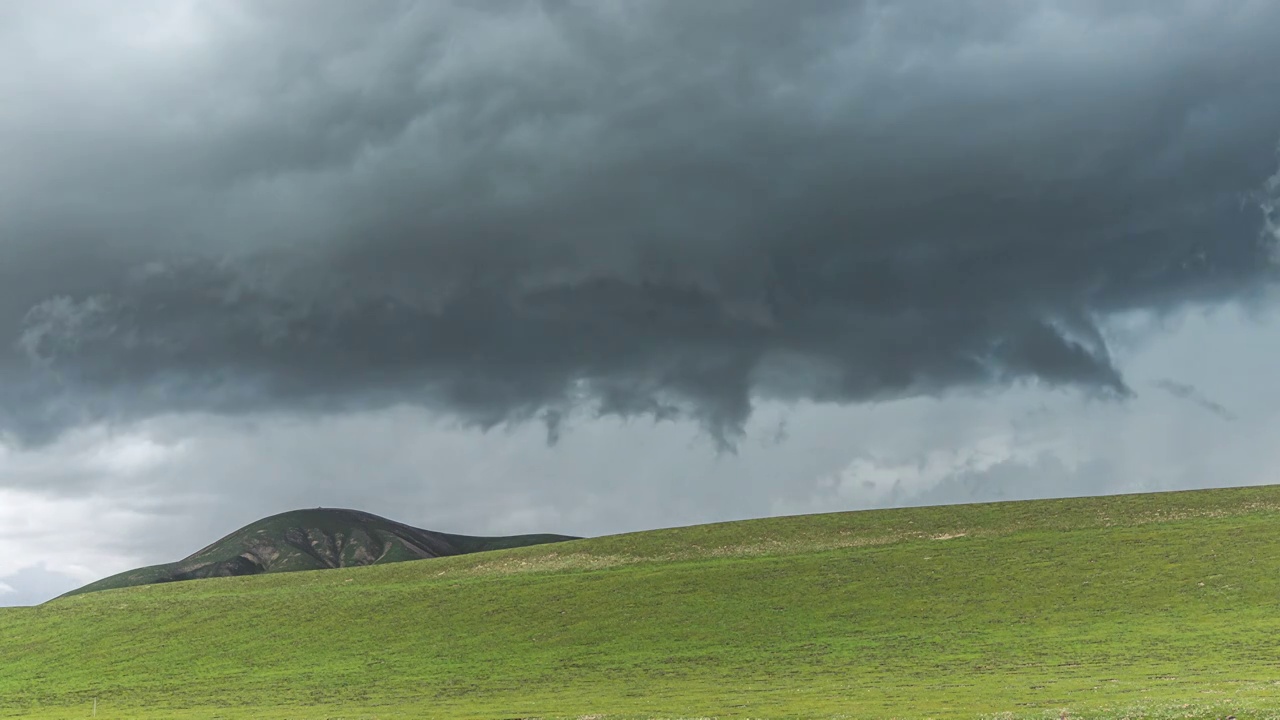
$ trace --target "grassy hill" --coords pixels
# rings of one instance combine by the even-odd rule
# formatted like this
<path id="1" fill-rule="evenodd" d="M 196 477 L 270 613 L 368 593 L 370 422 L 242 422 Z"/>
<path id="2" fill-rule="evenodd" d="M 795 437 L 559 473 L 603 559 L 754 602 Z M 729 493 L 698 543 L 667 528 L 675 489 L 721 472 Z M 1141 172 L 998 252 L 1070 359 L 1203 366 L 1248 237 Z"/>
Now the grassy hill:
<path id="1" fill-rule="evenodd" d="M 924 508 L 780 518 L 682 528 L 363 568 L 214 579 L 112 590 L 66 598 L 43 606 L 0 610 L 0 716 L 85 717 L 97 697 L 99 718 L 722 718 L 974 718 L 1169 718 L 1280 717 L 1280 486 L 1227 490 Z"/>
<path id="2" fill-rule="evenodd" d="M 360 511 L 341 509 L 318 508 L 288 512 L 262 519 L 236 531 L 180 561 L 127 571 L 84 586 L 67 594 L 71 595 L 132 586 L 198 579 L 351 567 L 443 557 L 577 539 L 568 536 L 544 534 L 497 537 L 471 537 L 423 530 Z"/>

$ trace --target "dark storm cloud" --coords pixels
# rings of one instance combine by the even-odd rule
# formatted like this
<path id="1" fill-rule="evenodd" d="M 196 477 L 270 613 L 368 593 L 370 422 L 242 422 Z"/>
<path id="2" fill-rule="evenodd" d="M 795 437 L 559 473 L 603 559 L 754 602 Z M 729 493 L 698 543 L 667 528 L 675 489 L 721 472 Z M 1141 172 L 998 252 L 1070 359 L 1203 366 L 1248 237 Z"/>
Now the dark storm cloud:
<path id="1" fill-rule="evenodd" d="M 854 402 L 1029 380 L 1129 394 L 1098 325 L 1110 313 L 1240 297 L 1271 279 L 1274 269 L 1264 221 L 1280 123 L 1280 6 L 1270 2 L 1187 3 L 629 2 L 147 4 L 12 6 L 0 11 L 0 169 L 0 333 L 11 341 L 0 361 L 0 424 L 32 440 L 80 422 L 177 410 L 331 409 L 419 401 L 482 424 L 541 417 L 554 437 L 568 408 L 587 403 L 620 415 L 692 415 L 729 442 L 759 397 Z"/>

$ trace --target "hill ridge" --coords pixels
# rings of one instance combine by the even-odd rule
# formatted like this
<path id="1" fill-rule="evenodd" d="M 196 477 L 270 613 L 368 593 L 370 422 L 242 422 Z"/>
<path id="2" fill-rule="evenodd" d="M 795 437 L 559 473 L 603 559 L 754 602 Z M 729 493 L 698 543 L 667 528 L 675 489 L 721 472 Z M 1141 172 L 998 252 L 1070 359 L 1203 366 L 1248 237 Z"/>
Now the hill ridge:
<path id="1" fill-rule="evenodd" d="M 209 578 L 353 567 L 444 557 L 578 539 L 567 535 L 537 534 L 491 537 L 470 536 L 424 530 L 361 510 L 317 507 L 293 510 L 268 516 L 243 526 L 178 561 L 125 571 L 73 590 L 62 597 L 117 588 Z"/>

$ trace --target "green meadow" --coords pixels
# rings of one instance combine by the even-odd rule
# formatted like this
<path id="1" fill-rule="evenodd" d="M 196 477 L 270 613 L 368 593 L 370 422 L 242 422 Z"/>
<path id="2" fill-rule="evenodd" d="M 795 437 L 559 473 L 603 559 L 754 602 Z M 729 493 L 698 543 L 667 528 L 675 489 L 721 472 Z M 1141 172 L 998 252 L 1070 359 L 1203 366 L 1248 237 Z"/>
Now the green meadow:
<path id="1" fill-rule="evenodd" d="M 372 567 L 191 581 L 87 593 L 32 608 L 0 609 L 0 717 L 73 718 L 109 718 L 988 718 L 1280 718 L 1280 486 L 812 515 L 678 528 Z"/>

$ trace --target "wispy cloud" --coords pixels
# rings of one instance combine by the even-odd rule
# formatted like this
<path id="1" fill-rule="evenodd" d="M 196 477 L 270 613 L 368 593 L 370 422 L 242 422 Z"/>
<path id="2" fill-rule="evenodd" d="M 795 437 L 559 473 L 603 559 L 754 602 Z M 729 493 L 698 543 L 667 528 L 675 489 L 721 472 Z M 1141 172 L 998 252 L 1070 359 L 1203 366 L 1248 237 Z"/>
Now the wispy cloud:
<path id="1" fill-rule="evenodd" d="M 1156 387 L 1179 399 L 1187 401 L 1208 411 L 1227 421 L 1235 421 L 1237 416 L 1221 404 L 1207 397 L 1192 385 L 1178 382 L 1168 379 L 1162 379 L 1155 383 Z"/>

